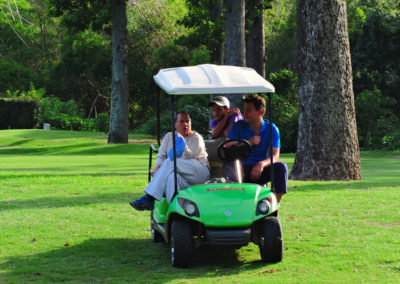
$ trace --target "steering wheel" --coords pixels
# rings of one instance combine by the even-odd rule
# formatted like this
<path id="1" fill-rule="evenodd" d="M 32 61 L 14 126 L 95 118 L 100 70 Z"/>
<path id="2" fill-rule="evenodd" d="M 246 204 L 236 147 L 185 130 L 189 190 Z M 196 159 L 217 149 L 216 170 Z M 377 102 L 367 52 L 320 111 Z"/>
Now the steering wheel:
<path id="1" fill-rule="evenodd" d="M 229 161 L 239 159 L 237 160 L 242 160 L 249 156 L 252 150 L 251 145 L 247 140 L 241 139 L 230 139 L 223 142 L 218 146 L 218 150 L 217 150 L 219 158 L 225 161 Z"/>

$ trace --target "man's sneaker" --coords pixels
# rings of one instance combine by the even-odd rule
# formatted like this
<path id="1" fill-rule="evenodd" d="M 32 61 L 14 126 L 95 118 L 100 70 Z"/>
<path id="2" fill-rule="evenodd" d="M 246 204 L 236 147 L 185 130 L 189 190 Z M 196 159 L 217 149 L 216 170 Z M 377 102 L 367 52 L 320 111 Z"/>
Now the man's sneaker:
<path id="1" fill-rule="evenodd" d="M 146 210 L 153 210 L 154 206 L 154 199 L 150 196 L 146 194 L 144 196 L 137 200 L 133 201 L 130 202 L 130 205 L 137 210 L 141 211 Z"/>

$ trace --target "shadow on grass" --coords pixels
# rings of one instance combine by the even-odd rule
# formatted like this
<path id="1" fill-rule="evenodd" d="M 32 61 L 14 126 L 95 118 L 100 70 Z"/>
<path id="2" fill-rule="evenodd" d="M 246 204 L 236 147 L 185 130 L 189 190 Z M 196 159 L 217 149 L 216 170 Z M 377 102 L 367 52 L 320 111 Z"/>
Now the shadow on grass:
<path id="1" fill-rule="evenodd" d="M 135 171 L 124 173 L 119 172 L 115 172 L 109 171 L 111 172 L 89 173 L 70 173 L 72 174 L 66 173 L 54 174 L 48 173 L 50 174 L 45 174 L 41 172 L 44 169 L 33 169 L 29 171 L 35 172 L 33 171 L 37 171 L 42 173 L 40 174 L 34 175 L 34 178 L 46 177 L 47 178 L 56 178 L 61 177 L 59 178 L 72 177 L 120 177 L 131 176 L 132 178 L 139 177 L 140 179 L 147 180 L 144 176 L 148 173 L 147 172 L 146 170 Z M 1 176 L 0 174 L 0 181 L 2 180 L 22 178 L 32 178 L 32 175 L 26 174 L 14 174 L 11 176 Z M 16 169 L 15 171 L 21 169 Z M 10 172 L 12 172 L 11 169 Z"/>
<path id="2" fill-rule="evenodd" d="M 170 258 L 168 245 L 151 243 L 151 240 L 113 238 L 111 239 L 90 239 L 76 245 L 72 243 L 67 247 L 63 247 L 43 253 L 10 257 L 0 264 L 0 271 L 5 271 L 5 278 L 12 282 L 25 281 L 35 281 L 51 282 L 66 281 L 89 282 L 121 282 L 144 283 L 161 283 L 184 278 L 193 280 L 200 277 L 217 277 L 236 274 L 243 269 L 258 269 L 266 265 L 260 262 L 248 263 L 241 262 L 233 249 L 200 248 L 195 251 L 192 266 L 188 269 L 173 268 L 170 263 Z"/>
<path id="3" fill-rule="evenodd" d="M 27 139 L 23 140 L 17 141 L 16 142 L 6 145 L 2 145 L 2 147 L 14 147 L 18 146 L 23 145 L 30 142 L 34 140 L 35 139 Z"/>
<path id="4" fill-rule="evenodd" d="M 67 155 L 108 155 L 131 154 L 143 154 L 147 149 L 148 151 L 149 146 L 145 144 L 103 144 L 92 142 L 88 143 L 84 143 L 60 146 L 49 146 L 20 148 L 0 149 L 0 155 Z M 24 144 L 26 140 L 17 142 L 18 143 Z"/>
<path id="5" fill-rule="evenodd" d="M 369 190 L 373 191 L 374 189 L 386 187 L 395 187 L 400 186 L 400 180 L 398 181 L 373 181 L 375 182 L 367 181 L 360 181 L 348 182 L 338 181 L 316 182 L 311 182 L 307 184 L 296 185 L 296 181 L 292 181 L 290 186 L 288 188 L 288 193 L 293 192 L 302 191 L 300 192 L 315 191 L 325 191 L 330 190 L 328 191 L 337 190 Z"/>
<path id="6" fill-rule="evenodd" d="M 133 199 L 139 198 L 143 194 L 120 193 L 122 194 L 103 194 L 87 195 L 71 197 L 69 194 L 64 197 L 49 197 L 32 199 L 20 200 L 21 199 L 9 201 L 8 200 L 0 201 L 0 211 L 27 209 L 59 208 L 66 207 L 87 207 L 96 204 L 124 203 L 128 206 L 130 205 L 127 203 Z"/>

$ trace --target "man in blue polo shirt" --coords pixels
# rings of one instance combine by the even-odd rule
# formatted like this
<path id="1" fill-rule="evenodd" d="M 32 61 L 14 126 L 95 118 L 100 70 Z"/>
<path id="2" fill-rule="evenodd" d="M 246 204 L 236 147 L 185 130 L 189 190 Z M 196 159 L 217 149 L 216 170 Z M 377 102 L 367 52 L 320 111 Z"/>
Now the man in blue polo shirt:
<path id="1" fill-rule="evenodd" d="M 228 134 L 227 138 L 233 139 L 238 138 L 248 140 L 252 147 L 252 152 L 249 157 L 242 161 L 243 171 L 243 181 L 253 183 L 264 184 L 271 180 L 270 173 L 270 166 L 271 166 L 269 154 L 272 148 L 274 167 L 274 186 L 278 202 L 280 202 L 282 197 L 287 191 L 288 170 L 286 163 L 279 162 L 280 148 L 279 129 L 272 123 L 273 138 L 272 147 L 270 147 L 269 128 L 269 121 L 263 118 L 266 108 L 265 100 L 261 96 L 255 95 L 249 95 L 244 100 L 244 119 L 235 123 Z M 236 181 L 234 166 L 233 162 L 224 164 L 224 175 L 231 180 Z"/>

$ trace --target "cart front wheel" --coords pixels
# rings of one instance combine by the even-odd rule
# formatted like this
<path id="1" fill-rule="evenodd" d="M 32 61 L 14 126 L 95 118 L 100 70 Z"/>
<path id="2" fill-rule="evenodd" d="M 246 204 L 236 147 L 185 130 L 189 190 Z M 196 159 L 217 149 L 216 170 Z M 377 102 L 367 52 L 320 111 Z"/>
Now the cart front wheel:
<path id="1" fill-rule="evenodd" d="M 263 221 L 261 235 L 261 239 L 259 247 L 261 257 L 264 262 L 272 263 L 276 263 L 282 261 L 283 253 L 283 244 L 281 228 L 279 220 L 277 217 L 272 216 L 270 217 L 266 217 Z"/>
<path id="2" fill-rule="evenodd" d="M 191 263 L 193 248 L 193 240 L 191 224 L 185 220 L 177 220 L 172 223 L 171 230 L 171 262 L 174 267 L 188 267 Z"/>

